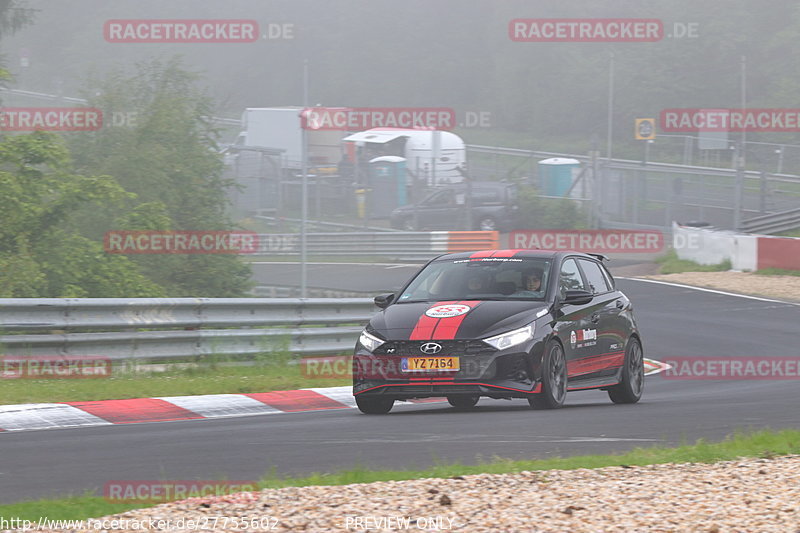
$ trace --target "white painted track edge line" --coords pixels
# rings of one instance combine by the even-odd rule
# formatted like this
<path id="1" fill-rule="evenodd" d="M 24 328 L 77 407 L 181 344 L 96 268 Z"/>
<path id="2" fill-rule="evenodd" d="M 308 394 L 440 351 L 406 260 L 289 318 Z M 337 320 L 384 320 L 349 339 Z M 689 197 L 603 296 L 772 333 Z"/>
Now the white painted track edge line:
<path id="1" fill-rule="evenodd" d="M 754 300 L 772 303 L 778 303 L 796 306 L 800 306 L 800 302 L 795 302 L 743 294 L 734 293 L 720 290 L 694 286 L 659 280 L 655 280 L 632 277 L 625 277 L 615 276 L 615 279 L 619 279 L 644 282 L 671 286 L 695 290 L 699 291 Z"/>

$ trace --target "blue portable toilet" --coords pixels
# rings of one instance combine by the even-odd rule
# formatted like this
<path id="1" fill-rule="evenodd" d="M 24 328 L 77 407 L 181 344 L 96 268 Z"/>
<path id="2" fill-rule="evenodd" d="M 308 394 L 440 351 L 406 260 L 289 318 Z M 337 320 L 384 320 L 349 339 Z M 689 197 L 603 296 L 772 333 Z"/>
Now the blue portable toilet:
<path id="1" fill-rule="evenodd" d="M 578 175 L 580 164 L 579 160 L 567 158 L 550 158 L 538 162 L 539 180 L 539 187 L 542 195 L 547 196 L 556 196 L 565 197 L 572 186 L 574 180 Z"/>
<path id="2" fill-rule="evenodd" d="M 407 192 L 406 159 L 398 156 L 380 156 L 369 161 L 369 186 L 371 190 L 368 202 L 371 218 L 387 218 L 392 210 L 407 203 Z"/>

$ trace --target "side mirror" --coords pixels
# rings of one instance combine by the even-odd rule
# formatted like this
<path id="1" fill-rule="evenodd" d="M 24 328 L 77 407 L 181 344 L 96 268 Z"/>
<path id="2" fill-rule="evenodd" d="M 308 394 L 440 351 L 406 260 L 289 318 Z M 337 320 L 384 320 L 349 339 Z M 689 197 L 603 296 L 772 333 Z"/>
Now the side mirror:
<path id="1" fill-rule="evenodd" d="M 374 297 L 374 302 L 377 307 L 384 309 L 390 305 L 394 301 L 395 295 L 394 293 L 390 293 L 384 294 Z"/>
<path id="2" fill-rule="evenodd" d="M 582 305 L 587 304 L 593 300 L 593 294 L 587 291 L 581 290 L 567 290 L 563 302 L 564 304 L 577 305 Z"/>

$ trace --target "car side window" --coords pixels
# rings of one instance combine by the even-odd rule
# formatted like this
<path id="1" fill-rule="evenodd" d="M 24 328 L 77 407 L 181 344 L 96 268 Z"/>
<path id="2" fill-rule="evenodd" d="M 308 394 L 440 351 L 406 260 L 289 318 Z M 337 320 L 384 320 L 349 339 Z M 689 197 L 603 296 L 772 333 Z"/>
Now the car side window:
<path id="1" fill-rule="evenodd" d="M 616 289 L 615 284 L 614 278 L 605 266 L 601 264 L 601 269 L 604 276 L 611 291 Z"/>
<path id="2" fill-rule="evenodd" d="M 472 190 L 472 198 L 474 205 L 495 204 L 501 202 L 500 198 L 499 191 L 491 189 L 486 189 L 476 188 Z"/>
<path id="3" fill-rule="evenodd" d="M 568 290 L 587 290 L 584 284 L 582 277 L 575 259 L 571 258 L 567 258 L 562 264 L 560 275 L 560 290 L 563 295 Z"/>
<path id="4" fill-rule="evenodd" d="M 431 196 L 423 202 L 423 205 L 432 206 L 442 206 L 449 205 L 452 200 L 452 192 L 448 190 L 443 190 Z"/>
<path id="5" fill-rule="evenodd" d="M 585 275 L 590 291 L 594 294 L 600 294 L 608 292 L 610 289 L 600 266 L 595 262 L 583 259 L 580 259 L 579 261 Z"/>

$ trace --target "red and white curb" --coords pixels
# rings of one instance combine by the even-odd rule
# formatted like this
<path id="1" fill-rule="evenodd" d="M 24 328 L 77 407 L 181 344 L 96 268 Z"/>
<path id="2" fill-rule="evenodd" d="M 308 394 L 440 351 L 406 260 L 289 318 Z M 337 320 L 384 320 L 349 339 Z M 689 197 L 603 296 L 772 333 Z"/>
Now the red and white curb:
<path id="1" fill-rule="evenodd" d="M 320 388 L 260 393 L 203 395 L 77 402 L 26 404 L 0 406 L 0 431 L 13 431 L 141 423 L 274 414 L 331 409 L 347 409 L 355 407 L 351 386 L 344 387 Z"/>
<path id="2" fill-rule="evenodd" d="M 128 424 L 275 414 L 336 409 L 351 409 L 356 407 L 350 386 L 257 393 L 201 395 L 76 402 L 24 404 L 0 406 L 0 432 Z M 646 375 L 656 374 L 670 367 L 666 363 L 645 359 Z M 428 403 L 443 402 L 443 398 L 412 400 L 412 403 Z"/>
<path id="3" fill-rule="evenodd" d="M 666 363 L 660 361 L 644 358 L 643 362 L 644 366 L 645 375 L 653 375 L 672 368 L 672 366 Z"/>

